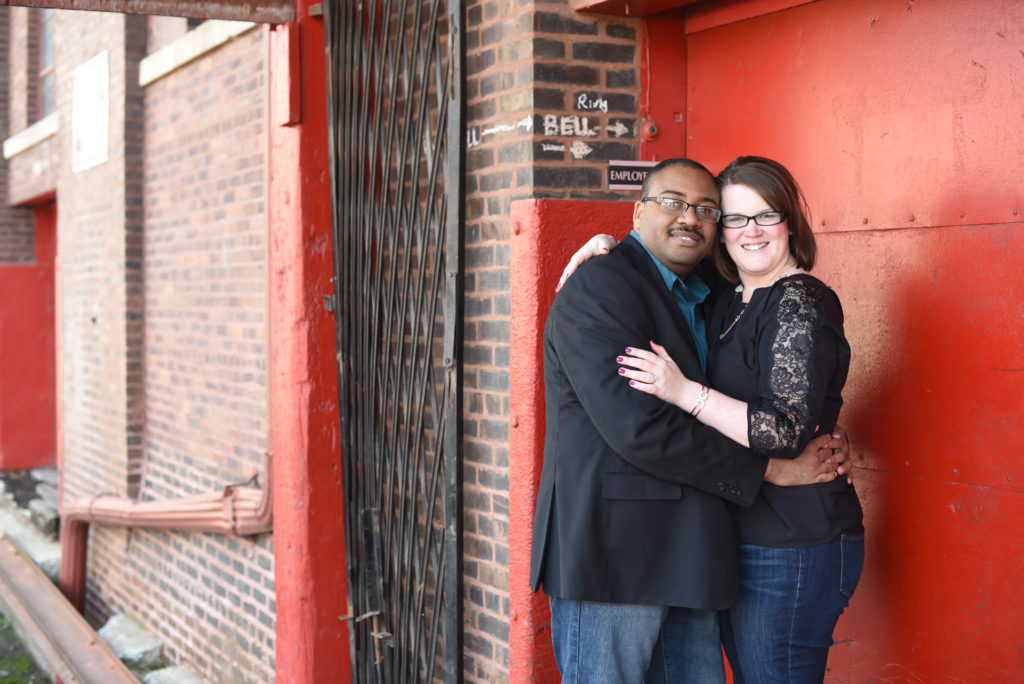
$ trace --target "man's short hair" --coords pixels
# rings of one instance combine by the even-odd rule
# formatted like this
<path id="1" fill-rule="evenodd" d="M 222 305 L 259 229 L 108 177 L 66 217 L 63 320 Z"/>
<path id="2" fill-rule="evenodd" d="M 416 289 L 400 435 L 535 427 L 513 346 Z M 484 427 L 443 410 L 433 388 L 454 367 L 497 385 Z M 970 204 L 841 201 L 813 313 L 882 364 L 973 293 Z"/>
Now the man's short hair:
<path id="1" fill-rule="evenodd" d="M 649 192 L 651 180 L 654 175 L 667 168 L 674 166 L 680 166 L 698 169 L 706 173 L 714 181 L 714 176 L 707 168 L 698 162 L 687 158 L 670 158 L 660 162 L 648 171 L 643 182 L 641 192 L 641 197 L 647 197 Z"/>

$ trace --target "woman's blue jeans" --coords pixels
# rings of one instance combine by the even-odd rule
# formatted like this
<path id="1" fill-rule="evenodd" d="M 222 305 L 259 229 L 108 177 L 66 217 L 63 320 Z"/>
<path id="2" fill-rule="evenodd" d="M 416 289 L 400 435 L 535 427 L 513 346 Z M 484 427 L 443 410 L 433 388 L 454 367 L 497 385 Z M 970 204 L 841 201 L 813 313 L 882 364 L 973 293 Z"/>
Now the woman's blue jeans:
<path id="1" fill-rule="evenodd" d="M 864 561 L 864 534 L 842 535 L 834 541 L 809 547 L 793 548 L 772 548 L 740 544 L 740 584 L 737 599 L 730 609 L 720 614 L 723 644 L 737 684 L 781 683 L 786 684 L 821 683 L 824 678 L 834 627 L 858 584 Z"/>

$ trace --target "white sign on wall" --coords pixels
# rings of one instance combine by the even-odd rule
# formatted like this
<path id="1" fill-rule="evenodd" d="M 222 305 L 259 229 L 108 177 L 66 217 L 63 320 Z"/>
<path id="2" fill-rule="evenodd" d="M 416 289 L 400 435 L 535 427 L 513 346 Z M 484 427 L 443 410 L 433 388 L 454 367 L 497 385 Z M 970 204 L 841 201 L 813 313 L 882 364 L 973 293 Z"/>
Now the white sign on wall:
<path id="1" fill-rule="evenodd" d="M 108 51 L 104 50 L 74 69 L 73 76 L 72 117 L 71 135 L 72 139 L 71 162 L 72 171 L 77 173 L 97 166 L 108 161 L 110 92 L 109 83 L 109 58 Z"/>

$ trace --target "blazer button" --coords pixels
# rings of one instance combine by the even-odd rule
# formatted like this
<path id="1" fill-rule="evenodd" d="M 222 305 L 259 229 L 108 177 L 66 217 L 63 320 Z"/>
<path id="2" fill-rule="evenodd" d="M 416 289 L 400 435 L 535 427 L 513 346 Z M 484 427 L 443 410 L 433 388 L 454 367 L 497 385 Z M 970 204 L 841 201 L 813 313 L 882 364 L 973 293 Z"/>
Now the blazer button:
<path id="1" fill-rule="evenodd" d="M 725 491 L 727 487 L 726 483 L 720 481 L 720 482 L 717 483 L 717 487 L 719 491 Z"/>

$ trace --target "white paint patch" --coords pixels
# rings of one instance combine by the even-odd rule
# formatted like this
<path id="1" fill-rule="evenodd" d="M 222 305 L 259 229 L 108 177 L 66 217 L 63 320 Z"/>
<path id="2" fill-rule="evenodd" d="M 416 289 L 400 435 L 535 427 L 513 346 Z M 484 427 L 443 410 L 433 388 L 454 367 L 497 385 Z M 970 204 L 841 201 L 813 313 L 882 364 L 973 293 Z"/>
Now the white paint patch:
<path id="1" fill-rule="evenodd" d="M 598 110 L 607 113 L 608 109 L 608 100 L 589 93 L 581 93 L 577 98 L 577 109 L 587 111 Z"/>
<path id="2" fill-rule="evenodd" d="M 615 137 L 622 137 L 630 132 L 630 128 L 628 127 L 621 121 L 610 121 L 607 127 L 607 132 Z"/>
<path id="3" fill-rule="evenodd" d="M 503 132 L 507 132 L 515 130 L 516 126 L 507 124 L 497 124 L 497 125 L 484 129 L 481 134 L 481 138 Z"/>
<path id="4" fill-rule="evenodd" d="M 570 147 L 570 151 L 574 159 L 582 159 L 589 155 L 594 149 L 582 141 L 574 141 Z"/>
<path id="5" fill-rule="evenodd" d="M 599 127 L 592 128 L 587 117 L 581 117 L 574 115 L 558 115 L 550 114 L 543 117 L 544 135 L 550 136 L 557 135 L 569 137 L 591 137 L 599 135 Z"/>

